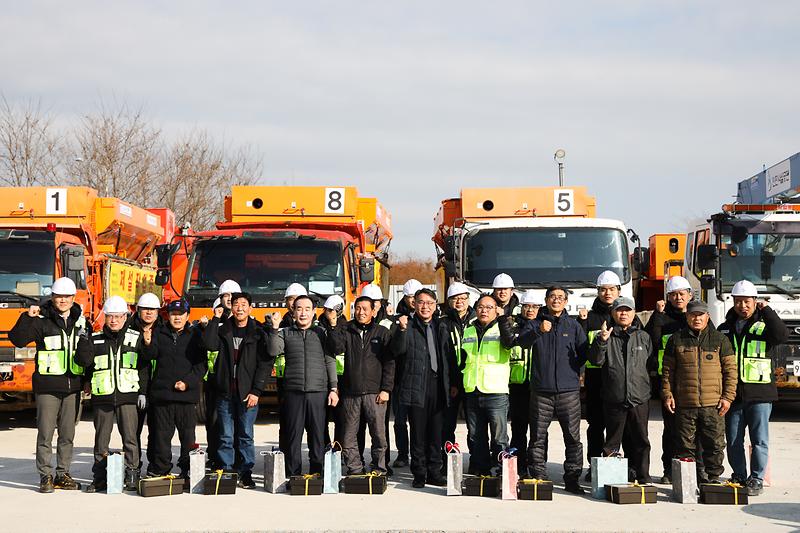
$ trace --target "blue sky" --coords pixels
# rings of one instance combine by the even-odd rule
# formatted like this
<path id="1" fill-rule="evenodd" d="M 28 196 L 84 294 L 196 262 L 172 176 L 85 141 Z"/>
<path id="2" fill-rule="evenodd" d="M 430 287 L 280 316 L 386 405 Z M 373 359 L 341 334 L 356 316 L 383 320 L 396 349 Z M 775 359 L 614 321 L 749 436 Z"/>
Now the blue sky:
<path id="1" fill-rule="evenodd" d="M 121 99 L 145 107 L 152 121 L 174 135 L 199 126 L 232 143 L 250 144 L 263 155 L 265 184 L 357 185 L 363 195 L 378 196 L 394 216 L 394 251 L 433 255 L 432 220 L 441 199 L 458 195 L 460 187 L 556 185 L 554 150 L 566 148 L 566 184 L 586 185 L 597 198 L 599 216 L 618 218 L 645 235 L 684 230 L 687 220 L 710 214 L 736 193 L 736 183 L 800 150 L 799 59 L 800 3 L 791 1 L 755 2 L 542 2 L 526 1 L 354 2 L 339 0 L 311 2 L 144 2 L 14 2 L 6 5 L 0 23 L 0 91 L 12 102 L 36 97 L 67 123 L 96 108 L 99 99 Z"/>

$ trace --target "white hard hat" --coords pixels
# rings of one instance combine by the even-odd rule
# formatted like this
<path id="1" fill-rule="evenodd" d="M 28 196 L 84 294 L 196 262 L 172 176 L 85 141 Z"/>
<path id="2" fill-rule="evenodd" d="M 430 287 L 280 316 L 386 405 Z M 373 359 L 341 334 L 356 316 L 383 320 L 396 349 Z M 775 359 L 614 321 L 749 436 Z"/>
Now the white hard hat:
<path id="1" fill-rule="evenodd" d="M 423 288 L 422 284 L 418 280 L 414 279 L 409 279 L 403 286 L 403 292 L 404 296 L 415 296 L 416 292 Z"/>
<path id="2" fill-rule="evenodd" d="M 137 303 L 137 308 L 160 309 L 161 305 L 160 300 L 157 295 L 148 292 L 141 295 Z"/>
<path id="3" fill-rule="evenodd" d="M 513 279 L 508 274 L 502 273 L 496 276 L 493 281 L 492 288 L 494 289 L 511 288 L 515 287 Z"/>
<path id="4" fill-rule="evenodd" d="M 63 277 L 56 280 L 55 281 L 52 286 L 51 293 L 54 295 L 68 296 L 72 296 L 76 295 L 76 285 L 71 279 L 66 277 Z"/>
<path id="5" fill-rule="evenodd" d="M 308 294 L 306 288 L 302 285 L 298 283 L 292 283 L 286 289 L 284 298 L 302 296 L 307 296 Z"/>
<path id="6" fill-rule="evenodd" d="M 324 303 L 323 307 L 327 309 L 333 310 L 337 310 L 341 306 L 342 309 L 344 306 L 344 299 L 340 296 L 335 294 L 328 297 Z"/>
<path id="7" fill-rule="evenodd" d="M 741 280 L 734 285 L 731 292 L 731 296 L 750 297 L 756 298 L 758 294 L 757 290 L 754 284 L 749 281 L 745 280 Z"/>
<path id="8" fill-rule="evenodd" d="M 462 294 L 469 294 L 469 288 L 465 284 L 458 282 L 454 282 L 448 287 L 447 294 L 448 299 L 454 296 Z"/>
<path id="9" fill-rule="evenodd" d="M 538 296 L 535 290 L 530 289 L 526 290 L 521 299 L 521 305 L 542 305 L 541 299 Z"/>
<path id="10" fill-rule="evenodd" d="M 383 298 L 382 289 L 378 286 L 373 284 L 369 284 L 362 288 L 361 296 L 367 297 L 373 300 L 382 300 Z"/>
<path id="11" fill-rule="evenodd" d="M 619 277 L 615 272 L 607 270 L 601 273 L 597 279 L 596 285 L 599 287 L 604 286 L 621 286 L 621 281 Z"/>
<path id="12" fill-rule="evenodd" d="M 691 292 L 691 286 L 686 278 L 679 276 L 673 276 L 668 280 L 666 288 L 666 292 L 670 293 L 682 290 L 687 290 Z"/>
<path id="13" fill-rule="evenodd" d="M 219 297 L 217 297 L 213 303 L 212 306 L 212 310 L 213 310 L 222 305 L 221 298 Z"/>
<path id="14" fill-rule="evenodd" d="M 221 284 L 219 288 L 218 295 L 229 294 L 237 293 L 242 292 L 239 284 L 235 281 L 228 279 Z"/>
<path id="15" fill-rule="evenodd" d="M 117 314 L 128 313 L 128 306 L 126 301 L 120 296 L 115 295 L 109 297 L 105 302 L 103 308 L 103 312 L 106 314 Z"/>

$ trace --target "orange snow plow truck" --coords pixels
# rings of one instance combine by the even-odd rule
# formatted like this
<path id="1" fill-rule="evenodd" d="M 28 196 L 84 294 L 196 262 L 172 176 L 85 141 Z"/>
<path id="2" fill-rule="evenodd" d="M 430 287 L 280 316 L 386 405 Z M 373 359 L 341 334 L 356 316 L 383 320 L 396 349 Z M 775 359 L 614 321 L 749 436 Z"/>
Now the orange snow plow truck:
<path id="1" fill-rule="evenodd" d="M 102 304 L 111 295 L 120 295 L 132 306 L 143 292 L 154 292 L 160 296 L 162 289 L 155 284 L 156 267 L 150 264 L 155 247 L 171 235 L 174 228 L 164 229 L 174 218 L 168 209 L 145 210 L 115 198 L 100 197 L 95 189 L 84 187 L 2 187 L 0 191 L 0 394 L 4 401 L 0 403 L 0 409 L 26 408 L 32 405 L 32 374 L 34 370 L 35 349 L 33 345 L 17 348 L 8 340 L 8 334 L 20 315 L 30 306 L 49 298 L 52 284 L 58 277 L 70 277 L 77 286 L 76 302 L 82 306 L 86 317 L 96 329 L 102 323 Z"/>

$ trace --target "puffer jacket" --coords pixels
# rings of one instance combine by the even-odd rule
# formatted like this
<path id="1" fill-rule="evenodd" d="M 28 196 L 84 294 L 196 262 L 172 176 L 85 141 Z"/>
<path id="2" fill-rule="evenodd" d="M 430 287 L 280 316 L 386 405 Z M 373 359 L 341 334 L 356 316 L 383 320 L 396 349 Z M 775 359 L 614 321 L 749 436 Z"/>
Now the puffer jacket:
<path id="1" fill-rule="evenodd" d="M 413 407 L 424 407 L 430 371 L 430 357 L 428 349 L 425 325 L 417 318 L 411 318 L 408 322 L 408 326 L 405 331 L 398 327 L 392 337 L 391 348 L 394 355 L 397 372 L 395 392 L 396 398 L 401 404 Z M 452 360 L 447 327 L 439 319 L 433 318 L 430 324 L 436 334 L 438 371 L 445 401 L 449 403 L 450 377 L 449 364 Z"/>
<path id="2" fill-rule="evenodd" d="M 24 347 L 35 341 L 37 351 L 46 350 L 45 337 L 52 343 L 49 349 L 57 349 L 61 347 L 63 339 L 62 333 L 74 339 L 73 349 L 77 348 L 79 337 L 87 337 L 92 330 L 87 325 L 80 306 L 74 302 L 66 320 L 61 317 L 52 301 L 48 301 L 41 306 L 39 316 L 31 317 L 25 312 L 20 315 L 16 323 L 8 334 L 9 340 L 17 347 Z M 35 368 L 32 378 L 33 393 L 73 393 L 81 390 L 84 377 L 69 370 L 69 363 L 66 373 L 62 375 L 50 375 L 40 373 L 38 356 L 35 360 Z"/>
<path id="3" fill-rule="evenodd" d="M 589 348 L 589 361 L 599 367 L 602 374 L 602 396 L 605 403 L 617 406 L 634 407 L 650 400 L 650 383 L 647 365 L 652 349 L 650 336 L 633 323 L 626 329 L 615 325 L 608 340 L 603 340 L 598 334 Z"/>
<path id="4" fill-rule="evenodd" d="M 285 361 L 285 367 L 282 386 L 284 390 L 304 392 L 319 392 L 331 390 L 337 388 L 336 360 L 328 349 L 327 333 L 324 327 L 314 325 L 304 330 L 299 328 L 295 325 L 275 331 L 270 330 L 268 337 L 268 353 L 272 358 L 284 353 Z"/>
<path id="5" fill-rule="evenodd" d="M 740 352 L 744 352 L 744 347 L 751 341 L 761 341 L 766 343 L 766 353 L 771 362 L 771 368 L 770 383 L 744 383 L 741 379 L 741 368 L 739 373 L 736 401 L 753 402 L 772 402 L 778 400 L 778 395 L 775 377 L 775 362 L 774 347 L 787 341 L 789 334 L 787 327 L 778 315 L 768 305 L 760 309 L 755 309 L 754 313 L 744 324 L 741 333 L 737 333 L 736 324 L 739 318 L 734 309 L 730 310 L 726 316 L 726 321 L 717 329 L 728 337 L 734 347 L 739 347 Z M 757 322 L 764 322 L 764 331 L 760 335 L 750 331 L 752 326 Z M 740 368 L 742 364 L 742 353 L 738 353 L 737 358 L 737 364 Z"/>
<path id="6" fill-rule="evenodd" d="M 670 337 L 665 350 L 662 380 L 662 399 L 674 398 L 676 407 L 683 408 L 716 407 L 722 398 L 731 402 L 735 400 L 738 379 L 736 357 L 728 338 L 709 323 L 704 330 L 697 333 L 688 327 L 681 329 Z"/>

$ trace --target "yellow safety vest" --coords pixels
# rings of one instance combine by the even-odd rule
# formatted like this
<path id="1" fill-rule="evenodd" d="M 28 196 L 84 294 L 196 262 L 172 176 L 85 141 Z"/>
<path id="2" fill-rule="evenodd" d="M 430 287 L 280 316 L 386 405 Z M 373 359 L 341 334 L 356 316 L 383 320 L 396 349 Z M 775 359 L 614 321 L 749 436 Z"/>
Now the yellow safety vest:
<path id="1" fill-rule="evenodd" d="M 110 353 L 95 355 L 94 360 L 94 366 L 91 381 L 92 394 L 96 396 L 103 396 L 113 394 L 116 389 L 121 393 L 139 392 L 139 374 L 137 368 L 138 355 L 136 348 L 139 339 L 140 333 L 134 330 L 126 330 L 122 342 L 116 352 L 109 350 Z M 92 334 L 94 343 L 109 346 L 102 332 Z"/>
<path id="2" fill-rule="evenodd" d="M 483 334 L 482 340 L 478 339 L 477 329 L 474 325 L 468 326 L 464 331 L 461 345 L 466 355 L 463 379 L 465 393 L 473 392 L 476 388 L 483 393 L 509 393 L 511 350 L 504 348 L 501 343 L 499 327 L 496 323 Z"/>
<path id="3" fill-rule="evenodd" d="M 767 342 L 755 339 L 744 342 L 744 335 L 740 340 L 734 332 L 733 338 L 733 342 L 737 355 L 740 374 L 740 378 L 743 383 L 754 384 L 769 384 L 772 380 L 772 362 L 767 353 Z M 766 326 L 763 321 L 756 321 L 751 326 L 747 332 L 751 335 L 760 337 L 762 336 Z"/>
<path id="4" fill-rule="evenodd" d="M 46 336 L 43 340 L 45 346 L 44 350 L 37 350 L 37 369 L 41 375 L 65 375 L 68 369 L 74 375 L 84 375 L 84 368 L 76 363 L 74 359 L 78 339 L 75 333 L 76 329 L 85 327 L 85 316 L 80 316 L 77 320 L 69 336 L 62 329 L 59 335 Z"/>

